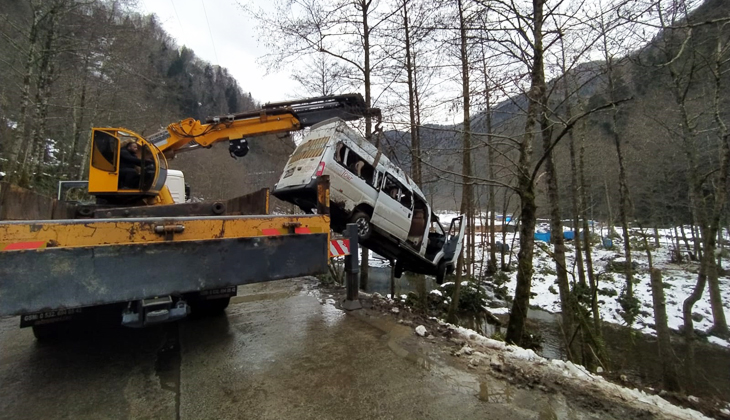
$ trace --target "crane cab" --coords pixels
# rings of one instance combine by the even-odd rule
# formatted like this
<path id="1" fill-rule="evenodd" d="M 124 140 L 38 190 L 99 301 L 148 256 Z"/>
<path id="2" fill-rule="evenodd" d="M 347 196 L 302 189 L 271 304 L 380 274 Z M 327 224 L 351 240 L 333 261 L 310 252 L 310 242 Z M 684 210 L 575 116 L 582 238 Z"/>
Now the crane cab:
<path id="1" fill-rule="evenodd" d="M 91 155 L 89 170 L 89 193 L 95 196 L 98 203 L 113 204 L 134 204 L 158 197 L 164 188 L 167 175 L 167 161 L 159 149 L 136 133 L 122 128 L 93 128 L 92 133 Z M 135 153 L 125 149 L 133 142 L 138 146 Z"/>

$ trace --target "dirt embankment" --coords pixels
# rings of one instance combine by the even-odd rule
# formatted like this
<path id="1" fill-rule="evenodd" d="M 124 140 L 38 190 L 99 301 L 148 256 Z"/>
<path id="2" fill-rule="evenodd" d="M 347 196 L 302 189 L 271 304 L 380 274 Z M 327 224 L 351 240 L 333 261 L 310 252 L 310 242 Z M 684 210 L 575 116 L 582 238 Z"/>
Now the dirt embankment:
<path id="1" fill-rule="evenodd" d="M 401 304 L 395 303 L 377 294 L 372 295 L 360 294 L 364 314 L 357 316 L 374 317 L 390 317 L 400 324 L 411 327 L 414 336 L 418 335 L 417 327 L 423 325 L 425 332 L 420 341 L 432 351 L 444 355 L 443 360 L 452 365 L 469 372 L 507 381 L 516 388 L 544 394 L 561 394 L 583 409 L 609 417 L 628 418 L 703 419 L 707 416 L 730 419 L 726 407 L 713 403 L 701 401 L 692 397 L 662 394 L 662 396 L 634 388 L 629 384 L 618 384 L 588 372 L 582 367 L 566 361 L 544 359 L 532 351 L 513 346 L 484 337 L 470 330 L 446 324 L 435 318 L 426 316 Z M 327 292 L 335 295 L 340 302 L 344 297 L 344 289 L 327 287 Z M 682 406 L 672 404 L 669 400 Z"/>

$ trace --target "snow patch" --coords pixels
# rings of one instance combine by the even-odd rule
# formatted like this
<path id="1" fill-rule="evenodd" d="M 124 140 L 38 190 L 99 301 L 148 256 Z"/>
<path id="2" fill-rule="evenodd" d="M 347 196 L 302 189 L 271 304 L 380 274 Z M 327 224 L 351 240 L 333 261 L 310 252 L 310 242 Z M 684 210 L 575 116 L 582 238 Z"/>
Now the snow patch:
<path id="1" fill-rule="evenodd" d="M 427 335 L 427 331 L 426 328 L 422 325 L 420 325 L 415 328 L 416 335 L 417 334 L 422 337 L 424 337 Z"/>

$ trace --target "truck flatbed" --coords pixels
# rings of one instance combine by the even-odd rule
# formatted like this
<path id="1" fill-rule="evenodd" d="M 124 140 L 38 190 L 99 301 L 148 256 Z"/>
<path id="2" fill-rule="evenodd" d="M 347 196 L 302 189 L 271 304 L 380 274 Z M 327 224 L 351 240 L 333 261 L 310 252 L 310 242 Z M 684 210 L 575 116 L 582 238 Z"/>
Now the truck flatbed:
<path id="1" fill-rule="evenodd" d="M 192 292 L 327 272 L 329 229 L 329 215 L 274 216 L 238 216 L 57 220 L 0 222 L 0 287 L 0 315 L 20 315 L 45 311 L 99 305 L 143 299 L 153 296 Z"/>

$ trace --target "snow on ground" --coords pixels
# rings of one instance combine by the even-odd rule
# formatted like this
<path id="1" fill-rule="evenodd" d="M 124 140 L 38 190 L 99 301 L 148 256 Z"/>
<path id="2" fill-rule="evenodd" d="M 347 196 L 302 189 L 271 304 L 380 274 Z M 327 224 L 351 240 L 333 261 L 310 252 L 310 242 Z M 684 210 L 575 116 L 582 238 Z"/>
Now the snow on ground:
<path id="1" fill-rule="evenodd" d="M 653 265 L 662 271 L 666 298 L 669 327 L 677 331 L 683 324 L 682 304 L 695 288 L 699 263 L 687 261 L 681 264 L 671 263 L 671 256 L 675 234 L 673 229 L 659 229 L 660 247 L 652 250 Z M 625 277 L 623 273 L 610 272 L 607 267 L 611 261 L 619 262 L 625 261 L 621 241 L 614 239 L 614 247 L 608 249 L 599 244 L 593 246 L 593 265 L 599 284 L 599 310 L 604 321 L 624 325 L 618 298 L 625 286 Z M 550 255 L 554 249 L 550 244 L 535 240 L 531 306 L 555 313 L 560 311 L 560 303 L 556 281 L 555 265 Z M 640 313 L 633 327 L 644 333 L 655 334 L 648 259 L 645 251 L 632 251 L 632 260 L 638 264 L 638 271 L 635 275 L 634 294 L 641 304 Z M 707 332 L 713 324 L 713 320 L 709 298 L 709 288 L 705 287 L 702 297 L 694 306 L 695 328 Z M 516 264 L 516 256 L 519 249 L 519 234 L 512 232 L 496 232 L 496 240 L 508 245 L 512 254 L 505 255 L 505 261 Z M 483 235 L 480 229 L 476 229 L 476 272 L 485 265 L 489 256 L 487 246 L 481 247 Z M 567 241 L 566 262 L 571 282 L 578 280 L 575 256 L 574 242 Z M 726 318 L 730 320 L 730 276 L 720 277 L 720 284 Z M 452 219 L 460 215 L 457 211 L 436 211 L 445 230 Z M 370 251 L 370 267 L 390 267 L 389 261 Z M 514 296 L 517 274 L 515 269 L 508 273 L 509 280 L 505 285 L 510 295 Z M 609 233 L 603 224 L 591 222 L 592 232 L 601 237 Z M 550 226 L 546 220 L 538 220 L 535 232 L 550 232 Z M 710 342 L 730 348 L 730 341 L 711 336 Z M 692 230 L 690 226 L 683 226 L 689 245 L 692 245 Z M 476 223 L 480 227 L 489 215 L 485 212 L 477 216 Z M 510 308 L 489 308 L 495 314 L 508 312 Z M 632 229 L 632 236 L 640 237 L 638 229 Z M 495 217 L 500 225 L 503 216 L 499 214 Z M 730 232 L 724 232 L 724 237 L 730 241 Z M 572 230 L 568 224 L 564 224 L 564 231 Z M 648 237 L 649 244 L 653 246 L 653 237 Z M 616 226 L 616 230 L 620 235 L 623 231 Z M 684 249 L 684 241 L 680 243 Z"/>
<path id="2" fill-rule="evenodd" d="M 668 229 L 660 231 L 660 247 L 652 251 L 653 265 L 662 271 L 666 298 L 669 327 L 676 330 L 683 324 L 682 304 L 695 287 L 699 262 L 688 262 L 677 264 L 671 262 L 672 238 L 672 230 Z M 625 277 L 623 273 L 608 272 L 607 267 L 612 260 L 618 262 L 625 261 L 621 245 L 615 243 L 613 249 L 607 249 L 595 244 L 592 252 L 594 269 L 599 281 L 599 310 L 604 321 L 624 325 L 618 298 L 625 286 Z M 535 247 L 531 305 L 553 313 L 560 311 L 560 303 L 556 281 L 555 265 L 548 251 L 552 252 L 553 247 L 545 242 L 536 241 Z M 632 251 L 632 260 L 638 264 L 638 271 L 635 275 L 634 294 L 641 304 L 641 313 L 633 327 L 645 333 L 655 334 L 648 259 L 645 251 Z M 713 323 L 708 286 L 693 309 L 696 330 L 708 331 Z M 721 277 L 720 280 L 726 319 L 730 319 L 730 277 Z M 572 241 L 567 243 L 566 264 L 569 270 L 569 279 L 571 272 L 577 282 L 577 269 L 575 265 L 575 249 Z M 506 285 L 510 294 L 514 295 L 516 284 L 517 271 L 508 272 L 509 280 Z M 513 262 L 519 247 L 519 241 L 515 233 L 508 233 L 507 244 L 511 244 L 514 236 Z M 730 348 L 730 341 L 712 337 L 710 342 Z M 507 313 L 509 308 L 495 308 L 490 310 L 495 313 Z M 484 249 L 478 249 L 476 257 L 479 262 L 485 253 Z M 653 245 L 653 238 L 649 238 L 649 243 Z M 689 239 L 691 244 L 691 234 L 688 230 Z M 538 227 L 549 230 L 544 226 Z M 476 243 L 480 242 L 479 235 Z"/>
<path id="3" fill-rule="evenodd" d="M 441 325 L 447 326 L 461 336 L 468 343 L 499 351 L 504 359 L 513 362 L 527 362 L 537 368 L 541 367 L 564 377 L 568 380 L 576 381 L 585 386 L 600 389 L 607 394 L 618 398 L 624 401 L 632 401 L 637 404 L 646 405 L 654 413 L 673 418 L 694 419 L 708 419 L 701 412 L 676 406 L 657 395 L 648 394 L 638 389 L 631 389 L 609 382 L 599 375 L 592 374 L 582 366 L 573 364 L 572 362 L 553 359 L 546 359 L 538 355 L 534 351 L 511 345 L 508 345 L 504 342 L 485 337 L 472 330 L 439 321 Z M 454 354 L 459 355 L 465 354 L 488 359 L 488 355 L 475 350 L 466 343 L 463 348 Z M 499 363 L 492 358 L 491 363 Z"/>

